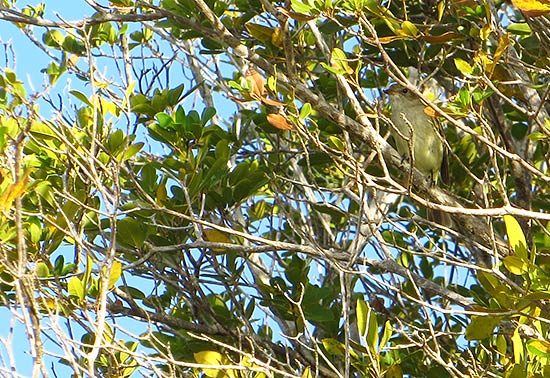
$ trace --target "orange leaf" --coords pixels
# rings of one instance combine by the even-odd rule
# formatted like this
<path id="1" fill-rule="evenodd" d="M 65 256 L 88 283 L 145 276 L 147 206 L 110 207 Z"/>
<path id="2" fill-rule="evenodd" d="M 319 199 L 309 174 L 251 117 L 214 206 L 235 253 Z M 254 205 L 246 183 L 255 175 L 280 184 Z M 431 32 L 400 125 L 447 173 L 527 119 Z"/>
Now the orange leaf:
<path id="1" fill-rule="evenodd" d="M 264 80 L 262 76 L 261 76 L 259 72 L 252 68 L 249 68 L 245 75 L 245 78 L 251 82 L 252 88 L 252 95 L 257 97 L 260 98 L 264 97 L 266 90 L 264 84 Z"/>
<path id="2" fill-rule="evenodd" d="M 429 116 L 433 118 L 436 117 L 436 113 L 434 109 L 428 106 L 424 108 L 424 113 Z"/>
<path id="3" fill-rule="evenodd" d="M 273 126 L 279 129 L 284 130 L 289 130 L 293 127 L 282 114 L 267 114 L 266 118 L 269 123 Z"/>
<path id="4" fill-rule="evenodd" d="M 266 105 L 275 106 L 283 106 L 286 104 L 284 103 L 264 97 L 259 100 Z"/>

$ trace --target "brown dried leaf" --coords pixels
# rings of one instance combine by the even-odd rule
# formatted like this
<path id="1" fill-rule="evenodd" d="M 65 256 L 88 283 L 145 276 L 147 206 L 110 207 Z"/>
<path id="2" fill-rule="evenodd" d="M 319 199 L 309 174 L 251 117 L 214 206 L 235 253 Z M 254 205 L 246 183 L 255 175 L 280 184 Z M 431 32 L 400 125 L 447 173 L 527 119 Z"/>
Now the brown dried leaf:
<path id="1" fill-rule="evenodd" d="M 261 98 L 265 96 L 266 90 L 264 84 L 264 80 L 260 73 L 253 68 L 249 68 L 244 77 L 251 82 L 252 86 L 252 95 Z"/>
<path id="2" fill-rule="evenodd" d="M 275 8 L 281 13 L 287 17 L 297 21 L 306 22 L 312 20 L 316 18 L 315 16 L 308 15 L 292 11 L 288 11 L 287 9 L 280 7 Z"/>
<path id="3" fill-rule="evenodd" d="M 273 106 L 283 106 L 287 104 L 278 101 L 267 98 L 264 97 L 264 98 L 259 99 L 263 104 Z"/>
<path id="4" fill-rule="evenodd" d="M 282 114 L 267 114 L 266 118 L 269 123 L 273 126 L 279 129 L 284 130 L 289 130 L 293 128 L 293 127 Z"/>
<path id="5" fill-rule="evenodd" d="M 442 44 L 450 41 L 456 38 L 462 37 L 461 36 L 461 34 L 457 32 L 451 31 L 438 35 L 424 35 L 421 37 L 423 40 L 432 44 Z"/>

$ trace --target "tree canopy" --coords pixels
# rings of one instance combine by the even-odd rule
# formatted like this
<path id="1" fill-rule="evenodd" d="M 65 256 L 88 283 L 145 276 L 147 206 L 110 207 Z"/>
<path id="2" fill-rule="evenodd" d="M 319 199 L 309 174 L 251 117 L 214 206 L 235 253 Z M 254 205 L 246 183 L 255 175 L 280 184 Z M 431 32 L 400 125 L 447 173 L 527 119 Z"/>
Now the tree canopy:
<path id="1" fill-rule="evenodd" d="M 4 42 L 0 81 L 0 302 L 14 326 L 1 335 L 1 373 L 18 377 L 24 367 L 32 376 L 115 377 L 442 377 L 550 377 L 550 268 L 549 115 L 550 7 L 544 1 L 452 0 L 429 1 L 333 0 L 137 0 L 85 1 L 81 18 L 69 18 L 59 3 L 26 4 L 5 0 L 0 5 L 0 24 L 17 32 L 27 44 Z M 396 134 L 384 88 L 396 82 L 423 100 L 426 113 L 442 124 L 442 139 L 448 152 L 450 184 L 434 183 L 394 150 Z M 31 58 L 28 48 L 48 63 L 23 73 L 16 63 Z M 452 222 L 443 225 L 429 215 L 431 209 L 448 213 Z M 25 349 L 33 363 L 23 367 L 16 354 Z M 20 325 L 27 338 L 23 345 L 13 338 Z"/>

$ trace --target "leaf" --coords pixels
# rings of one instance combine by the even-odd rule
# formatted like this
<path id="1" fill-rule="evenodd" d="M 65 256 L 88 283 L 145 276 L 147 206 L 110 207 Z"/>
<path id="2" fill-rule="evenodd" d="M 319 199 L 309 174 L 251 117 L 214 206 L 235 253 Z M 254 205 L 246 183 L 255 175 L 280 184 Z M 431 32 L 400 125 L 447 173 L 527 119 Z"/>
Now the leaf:
<path id="1" fill-rule="evenodd" d="M 457 32 L 449 31 L 438 35 L 423 35 L 422 34 L 421 39 L 432 44 L 443 44 L 458 38 L 461 37 L 461 34 Z M 444 3 L 443 1 L 440 3 Z"/>
<path id="2" fill-rule="evenodd" d="M 262 98 L 266 94 L 266 90 L 264 84 L 264 80 L 260 73 L 256 70 L 252 68 L 247 70 L 245 75 L 245 79 L 250 82 L 252 94 L 258 98 Z"/>
<path id="3" fill-rule="evenodd" d="M 293 127 L 282 114 L 267 114 L 266 117 L 268 123 L 277 128 L 281 130 L 289 130 L 293 128 Z"/>
<path id="4" fill-rule="evenodd" d="M 232 241 L 228 234 L 224 232 L 220 231 L 216 229 L 204 229 L 203 233 L 204 238 L 208 241 L 216 243 L 223 243 L 232 244 Z M 218 248 L 217 248 L 212 249 L 216 252 L 222 251 L 224 249 Z"/>
<path id="5" fill-rule="evenodd" d="M 85 296 L 85 289 L 83 284 L 81 280 L 76 276 L 73 276 L 69 279 L 68 284 L 68 290 L 69 296 L 72 296 L 77 298 L 81 301 L 83 301 Z"/>
<path id="6" fill-rule="evenodd" d="M 274 29 L 271 28 L 264 25 L 253 23 L 247 23 L 245 26 L 249 33 L 257 40 L 265 43 L 266 42 L 271 41 L 273 33 L 274 33 Z"/>
<path id="7" fill-rule="evenodd" d="M 48 267 L 45 263 L 41 262 L 38 262 L 36 266 L 36 273 L 39 278 L 45 278 L 50 276 L 50 272 Z"/>
<path id="8" fill-rule="evenodd" d="M 367 345 L 371 351 L 376 352 L 379 341 L 378 330 L 378 324 L 376 314 L 370 307 L 368 310 L 368 319 L 366 339 Z"/>
<path id="9" fill-rule="evenodd" d="M 357 324 L 359 332 L 359 335 L 362 336 L 365 334 L 366 330 L 367 323 L 368 307 L 367 303 L 362 299 L 358 298 L 356 308 Z"/>
<path id="10" fill-rule="evenodd" d="M 338 48 L 333 48 L 331 56 L 331 63 L 333 68 L 340 74 L 353 74 L 353 69 L 349 66 L 348 62 L 348 58 L 345 52 Z"/>
<path id="11" fill-rule="evenodd" d="M 219 353 L 215 351 L 207 351 L 209 350 L 195 353 L 194 354 L 195 361 L 199 364 L 215 366 L 224 365 L 228 364 L 229 362 L 226 357 Z M 202 370 L 207 377 L 220 378 L 230 376 L 228 370 L 226 376 L 224 370 L 211 368 L 202 368 Z"/>
<path id="12" fill-rule="evenodd" d="M 19 197 L 24 193 L 28 183 L 30 174 L 32 172 L 32 168 L 28 168 L 24 174 L 20 177 L 18 181 L 9 185 L 4 192 L 0 197 L 0 211 L 2 211 L 11 208 L 14 200 Z"/>
<path id="13" fill-rule="evenodd" d="M 345 352 L 345 346 L 337 340 L 330 338 L 324 338 L 326 339 L 322 339 L 322 342 L 323 346 L 328 353 L 335 356 L 343 356 Z"/>
<path id="14" fill-rule="evenodd" d="M 403 372 L 399 364 L 394 364 L 387 369 L 385 375 L 384 373 L 384 378 L 402 378 L 403 376 Z"/>
<path id="15" fill-rule="evenodd" d="M 315 19 L 315 17 L 307 14 L 290 11 L 289 11 L 282 7 L 277 7 L 276 10 L 287 17 L 297 21 L 306 22 L 304 21 L 309 21 Z"/>
<path id="16" fill-rule="evenodd" d="M 540 357 L 546 358 L 550 358 L 550 342 L 549 342 L 545 340 L 531 340 L 527 342 L 527 350 L 536 355 Z"/>
<path id="17" fill-rule="evenodd" d="M 460 58 L 455 58 L 454 61 L 456 68 L 462 73 L 466 75 L 471 75 L 473 71 L 473 67 L 467 62 Z"/>
<path id="18" fill-rule="evenodd" d="M 509 245 L 516 255 L 518 257 L 524 261 L 528 262 L 527 244 L 526 240 L 520 225 L 514 217 L 510 215 L 505 215 L 503 218 L 504 220 L 508 237 L 508 241 Z"/>
<path id="19" fill-rule="evenodd" d="M 516 256 L 506 256 L 503 260 L 504 265 L 509 272 L 515 275 L 521 275 L 527 273 L 528 269 L 528 263 L 525 261 Z"/>
<path id="20" fill-rule="evenodd" d="M 513 353 L 514 358 L 514 362 L 518 363 L 522 363 L 524 359 L 524 343 L 519 331 L 520 327 L 516 327 L 514 331 L 513 336 L 511 337 Z"/>
<path id="21" fill-rule="evenodd" d="M 384 323 L 384 328 L 383 332 L 382 337 L 379 344 L 379 348 L 378 352 L 380 352 L 382 348 L 384 348 L 386 344 L 387 344 L 393 333 L 393 328 L 390 321 L 388 320 Z"/>
<path id="22" fill-rule="evenodd" d="M 88 96 L 81 92 L 76 90 L 72 90 L 68 92 L 84 103 L 91 107 L 93 107 L 92 103 L 89 100 Z"/>
<path id="23" fill-rule="evenodd" d="M 301 109 L 299 114 L 299 118 L 302 120 L 304 120 L 312 113 L 312 109 L 311 104 L 306 102 L 307 103 L 304 103 Z"/>
<path id="24" fill-rule="evenodd" d="M 286 104 L 275 100 L 274 100 L 264 97 L 263 97 L 259 99 L 263 104 L 273 106 L 283 106 Z"/>
<path id="25" fill-rule="evenodd" d="M 408 36 L 415 37 L 418 35 L 418 28 L 411 22 L 407 20 L 406 20 L 402 22 L 401 28 L 402 32 L 406 35 Z"/>
<path id="26" fill-rule="evenodd" d="M 501 321 L 502 317 L 498 316 L 472 316 L 472 321 L 468 326 L 465 333 L 465 338 L 468 340 L 481 340 L 489 337 L 492 335 L 495 328 Z"/>
<path id="27" fill-rule="evenodd" d="M 540 0 L 512 0 L 512 4 L 519 9 L 520 9 L 523 14 L 527 17 L 536 17 L 544 15 L 550 13 L 550 5 L 548 1 Z"/>
<path id="28" fill-rule="evenodd" d="M 122 272 L 122 264 L 120 261 L 114 260 L 110 270 L 108 268 L 109 274 L 108 285 L 107 289 L 109 290 L 113 288 L 115 284 L 121 276 Z"/>

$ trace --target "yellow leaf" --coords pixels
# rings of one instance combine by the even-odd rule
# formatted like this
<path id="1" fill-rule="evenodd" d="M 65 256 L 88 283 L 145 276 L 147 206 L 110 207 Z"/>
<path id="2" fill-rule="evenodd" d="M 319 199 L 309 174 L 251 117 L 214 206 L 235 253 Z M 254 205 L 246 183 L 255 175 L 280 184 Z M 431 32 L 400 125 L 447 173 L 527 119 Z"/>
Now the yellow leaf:
<path id="1" fill-rule="evenodd" d="M 301 377 L 304 378 L 313 378 L 311 371 L 311 369 L 309 366 L 305 368 L 303 372 Z"/>
<path id="2" fill-rule="evenodd" d="M 120 277 L 122 273 L 122 266 L 121 262 L 118 261 L 114 261 L 110 270 L 109 269 L 108 290 L 109 290 L 113 287 Z"/>
<path id="3" fill-rule="evenodd" d="M 23 194 L 27 186 L 29 179 L 30 173 L 33 171 L 30 167 L 17 182 L 11 184 L 7 187 L 5 191 L 0 197 L 0 211 L 5 210 L 11 207 L 14 200 L 19 197 Z"/>
<path id="4" fill-rule="evenodd" d="M 283 45 L 284 36 L 281 28 L 279 27 L 278 27 L 273 30 L 273 33 L 271 37 L 271 41 L 274 46 L 278 47 L 282 47 Z"/>
<path id="5" fill-rule="evenodd" d="M 415 37 L 418 35 L 418 30 L 416 26 L 411 22 L 407 20 L 406 20 L 404 21 L 403 22 L 401 28 L 402 33 L 408 36 Z"/>
<path id="6" fill-rule="evenodd" d="M 228 364 L 227 358 L 221 354 L 215 351 L 207 351 L 209 350 L 195 353 L 194 354 L 195 361 L 199 364 L 215 366 L 224 365 Z M 211 368 L 202 368 L 202 370 L 207 377 L 224 377 L 223 370 L 219 369 Z"/>
<path id="7" fill-rule="evenodd" d="M 528 263 L 516 256 L 506 256 L 503 260 L 503 262 L 507 270 L 513 274 L 518 276 L 528 272 Z"/>
<path id="8" fill-rule="evenodd" d="M 504 34 L 499 38 L 499 42 L 494 54 L 493 55 L 493 59 L 492 63 L 488 64 L 487 67 L 487 71 L 490 77 L 492 75 L 496 66 L 500 60 L 504 53 L 510 45 L 510 39 L 509 34 Z"/>
<path id="9" fill-rule="evenodd" d="M 455 58 L 454 61 L 456 68 L 462 73 L 467 75 L 472 74 L 473 70 L 473 68 L 469 63 L 464 60 L 460 58 Z"/>
<path id="10" fill-rule="evenodd" d="M 519 9 L 525 16 L 530 17 L 536 17 L 544 15 L 550 13 L 550 3 L 546 0 L 512 0 L 513 5 Z"/>
<path id="11" fill-rule="evenodd" d="M 206 229 L 202 232 L 204 233 L 204 237 L 207 241 L 219 243 L 232 243 L 232 242 L 228 234 L 224 232 L 214 229 Z"/>
<path id="12" fill-rule="evenodd" d="M 162 205 L 167 199 L 168 198 L 167 195 L 166 183 L 165 182 L 161 182 L 157 188 L 156 192 L 156 196 L 155 200 L 157 204 Z"/>
<path id="13" fill-rule="evenodd" d="M 515 253 L 517 257 L 518 257 L 524 261 L 528 261 L 527 248 L 527 243 L 521 227 L 517 221 L 513 216 L 509 215 L 505 215 L 503 218 L 504 220 L 508 237 L 508 242 L 511 248 Z"/>

